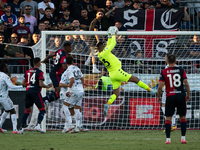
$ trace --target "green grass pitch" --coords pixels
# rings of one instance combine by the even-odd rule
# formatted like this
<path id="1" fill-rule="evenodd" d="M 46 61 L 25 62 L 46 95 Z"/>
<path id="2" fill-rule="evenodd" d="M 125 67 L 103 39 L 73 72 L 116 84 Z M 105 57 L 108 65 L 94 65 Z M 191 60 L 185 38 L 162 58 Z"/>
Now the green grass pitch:
<path id="1" fill-rule="evenodd" d="M 200 130 L 187 130 L 186 137 L 188 144 L 180 144 L 181 133 L 180 129 L 171 133 L 171 144 L 169 145 L 164 144 L 165 140 L 165 133 L 161 130 L 117 130 L 115 131 L 91 131 L 84 133 L 83 132 L 79 133 L 70 134 L 66 133 L 65 134 L 60 131 L 48 131 L 44 134 L 39 133 L 35 131 L 25 131 L 24 135 L 17 134 L 13 135 L 11 131 L 4 133 L 0 133 L 0 150 L 200 150 Z"/>

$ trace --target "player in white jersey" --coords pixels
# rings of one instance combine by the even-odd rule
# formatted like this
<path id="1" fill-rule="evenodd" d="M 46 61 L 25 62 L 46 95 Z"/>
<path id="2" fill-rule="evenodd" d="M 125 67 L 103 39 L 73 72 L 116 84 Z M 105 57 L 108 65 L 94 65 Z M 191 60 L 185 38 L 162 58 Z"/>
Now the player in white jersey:
<path id="1" fill-rule="evenodd" d="M 62 132 L 65 133 L 69 131 L 72 133 L 77 132 L 81 131 L 80 130 L 84 131 L 81 129 L 82 117 L 81 109 L 82 99 L 84 94 L 83 83 L 84 85 L 84 80 L 83 75 L 81 71 L 78 67 L 73 65 L 73 58 L 70 56 L 69 55 L 66 59 L 67 67 L 68 67 L 66 71 L 62 74 L 61 80 L 59 86 L 61 87 L 60 98 L 63 99 L 64 99 L 64 103 L 63 107 L 67 122 Z M 71 115 L 69 109 L 69 108 L 74 107 L 74 110 L 76 118 L 76 127 L 73 131 Z"/>
<path id="2" fill-rule="evenodd" d="M 17 122 L 16 111 L 15 111 L 13 103 L 10 98 L 8 94 L 8 88 L 17 89 L 17 88 L 21 88 L 24 86 L 17 86 L 13 85 L 8 75 L 5 74 L 8 73 L 8 67 L 5 63 L 1 63 L 0 66 L 0 104 L 4 109 L 5 110 L 2 115 L 1 117 L 0 124 L 0 132 L 2 132 L 3 134 L 2 126 L 5 121 L 6 118 L 9 112 L 11 115 L 11 119 L 13 126 L 13 134 L 17 134 L 18 133 L 17 128 Z"/>
<path id="3" fill-rule="evenodd" d="M 165 89 L 162 95 L 162 108 L 161 106 L 164 116 L 165 114 L 165 110 L 166 98 L 166 94 Z M 172 124 L 171 131 L 173 131 L 177 129 L 176 122 L 176 112 L 174 112 L 174 115 L 172 117 Z M 165 68 L 168 68 L 169 66 L 167 61 L 167 57 L 172 54 L 168 53 L 167 53 L 165 57 L 165 61 L 167 64 Z M 166 119 L 165 115 L 164 118 Z M 164 131 L 165 133 L 165 130 Z"/>

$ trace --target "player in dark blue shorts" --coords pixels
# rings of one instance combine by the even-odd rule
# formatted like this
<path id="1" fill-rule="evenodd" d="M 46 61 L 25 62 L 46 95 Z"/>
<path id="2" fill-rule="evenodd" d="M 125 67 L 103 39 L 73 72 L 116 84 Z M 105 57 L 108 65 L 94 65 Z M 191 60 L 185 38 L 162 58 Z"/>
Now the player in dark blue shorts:
<path id="1" fill-rule="evenodd" d="M 72 50 L 72 46 L 70 42 L 66 42 L 64 45 L 64 49 L 61 49 L 57 51 L 54 53 L 52 53 L 45 58 L 42 62 L 43 63 L 47 63 L 49 59 L 55 57 L 53 66 L 52 66 L 50 74 L 50 77 L 52 81 L 53 85 L 56 91 L 47 96 L 42 99 L 44 100 L 48 100 L 49 102 L 57 100 L 59 98 L 59 94 L 60 90 L 59 84 L 61 77 L 62 73 L 67 69 L 66 60 L 66 58 Z"/>
<path id="2" fill-rule="evenodd" d="M 39 109 L 38 120 L 36 128 L 36 130 L 42 133 L 44 133 L 44 131 L 42 131 L 40 126 L 43 119 L 43 117 L 45 113 L 45 109 L 43 100 L 40 91 L 41 93 L 41 88 L 48 88 L 52 86 L 50 84 L 46 86 L 43 82 L 44 80 L 43 73 L 39 68 L 41 64 L 40 58 L 34 58 L 33 62 L 34 66 L 35 67 L 28 70 L 27 70 L 24 76 L 22 83 L 23 86 L 26 86 L 25 106 L 25 112 L 22 118 L 21 125 L 21 127 L 19 133 L 22 134 L 24 133 L 24 129 L 26 126 L 26 121 L 31 111 L 31 109 L 34 103 L 38 108 Z"/>
<path id="3" fill-rule="evenodd" d="M 181 143 L 183 144 L 187 144 L 187 141 L 185 140 L 186 128 L 187 128 L 186 113 L 187 108 L 186 106 L 186 102 L 190 100 L 190 89 L 187 78 L 185 70 L 176 66 L 175 65 L 176 61 L 176 57 L 173 55 L 168 55 L 167 58 L 169 65 L 169 67 L 161 71 L 159 82 L 157 97 L 158 97 L 158 102 L 161 102 L 161 96 L 162 88 L 165 84 L 166 88 L 165 87 L 166 92 L 166 97 L 165 114 L 166 118 L 165 125 L 166 138 L 167 137 L 165 144 L 171 144 L 170 134 L 171 128 L 171 120 L 175 110 L 175 107 L 177 107 L 177 114 L 179 114 L 181 127 L 181 135 L 182 133 L 181 139 Z M 185 87 L 187 94 L 188 95 L 185 94 L 184 85 L 185 83 Z"/>

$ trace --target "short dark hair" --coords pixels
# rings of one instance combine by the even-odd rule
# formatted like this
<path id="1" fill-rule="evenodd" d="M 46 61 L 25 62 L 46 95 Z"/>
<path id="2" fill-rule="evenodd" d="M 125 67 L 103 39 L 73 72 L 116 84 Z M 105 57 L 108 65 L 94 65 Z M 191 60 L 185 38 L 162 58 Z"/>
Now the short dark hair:
<path id="1" fill-rule="evenodd" d="M 0 71 L 3 72 L 4 72 L 4 68 L 8 65 L 5 63 L 0 63 Z"/>
<path id="2" fill-rule="evenodd" d="M 72 56 L 67 56 L 66 59 L 66 63 L 70 65 L 74 62 L 74 60 Z"/>
<path id="3" fill-rule="evenodd" d="M 166 55 L 167 57 L 173 54 L 170 53 L 167 53 Z"/>
<path id="4" fill-rule="evenodd" d="M 98 42 L 96 46 L 98 49 L 101 45 L 102 46 L 105 44 L 103 42 Z"/>
<path id="5" fill-rule="evenodd" d="M 124 2 L 133 2 L 130 0 L 124 0 Z"/>
<path id="6" fill-rule="evenodd" d="M 170 64 L 172 64 L 176 62 L 176 56 L 171 54 L 172 55 L 170 55 L 167 57 L 169 65 Z"/>
<path id="7" fill-rule="evenodd" d="M 20 15 L 18 19 L 23 18 L 25 19 L 25 16 L 21 15 Z"/>
<path id="8" fill-rule="evenodd" d="M 64 43 L 64 47 L 71 46 L 71 43 L 67 41 L 67 42 Z"/>
<path id="9" fill-rule="evenodd" d="M 84 10 L 86 10 L 88 13 L 88 10 L 86 9 L 82 9 L 81 12 Z"/>
<path id="10" fill-rule="evenodd" d="M 27 5 L 23 8 L 28 7 L 32 7 L 29 5 Z"/>
<path id="11" fill-rule="evenodd" d="M 48 7 L 44 9 L 46 10 L 44 11 L 49 10 L 51 11 L 51 9 L 52 8 Z"/>
<path id="12" fill-rule="evenodd" d="M 103 11 L 102 10 L 98 10 L 96 14 L 100 12 L 103 13 Z"/>
<path id="13" fill-rule="evenodd" d="M 37 57 L 33 59 L 33 64 L 36 65 L 42 60 L 38 57 Z"/>
<path id="14" fill-rule="evenodd" d="M 65 10 L 69 11 L 71 11 L 67 8 L 64 8 L 64 11 L 67 11 Z"/>

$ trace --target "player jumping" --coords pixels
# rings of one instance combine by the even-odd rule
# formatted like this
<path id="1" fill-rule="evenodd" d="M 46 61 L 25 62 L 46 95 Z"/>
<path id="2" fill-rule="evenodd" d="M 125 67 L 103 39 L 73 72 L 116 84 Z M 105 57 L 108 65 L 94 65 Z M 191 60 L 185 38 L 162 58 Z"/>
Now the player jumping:
<path id="1" fill-rule="evenodd" d="M 3 129 L 2 128 L 3 123 L 4 123 L 6 118 L 9 113 L 11 114 L 11 119 L 13 126 L 13 134 L 17 134 L 18 133 L 17 128 L 17 121 L 16 112 L 14 108 L 13 102 L 12 101 L 8 95 L 8 88 L 16 89 L 24 87 L 21 85 L 22 86 L 17 86 L 13 85 L 8 75 L 5 74 L 8 73 L 8 66 L 4 63 L 1 62 L 0 67 L 0 105 L 3 106 L 4 110 L 5 110 L 1 116 L 0 125 L 0 132 L 4 133 Z"/>
<path id="2" fill-rule="evenodd" d="M 181 131 L 181 143 L 183 144 L 187 144 L 187 142 L 185 139 L 186 129 L 187 125 L 186 116 L 186 102 L 190 100 L 190 88 L 188 83 L 186 74 L 184 69 L 175 66 L 176 61 L 176 57 L 173 55 L 169 55 L 167 58 L 168 64 L 169 62 L 169 67 L 161 71 L 161 73 L 159 81 L 157 97 L 160 104 L 161 100 L 161 96 L 162 88 L 165 84 L 166 88 L 165 87 L 166 92 L 166 96 L 165 117 L 166 115 L 165 128 L 166 136 L 167 138 L 165 144 L 171 144 L 170 134 L 171 128 L 171 120 L 175 110 L 175 107 L 177 107 L 177 113 L 178 113 L 180 117 Z M 185 92 L 183 82 L 185 85 L 185 87 L 187 94 L 186 96 Z"/>
<path id="3" fill-rule="evenodd" d="M 24 134 L 24 129 L 26 126 L 26 121 L 28 117 L 31 112 L 31 109 L 34 103 L 38 108 L 39 109 L 38 120 L 36 127 L 35 126 L 36 131 L 43 133 L 44 133 L 41 128 L 41 123 L 45 114 L 45 108 L 43 100 L 40 91 L 41 93 L 41 88 L 47 88 L 51 87 L 51 84 L 47 85 L 46 85 L 42 82 L 44 81 L 43 72 L 39 69 L 41 64 L 40 58 L 34 58 L 33 62 L 34 66 L 34 67 L 26 71 L 24 78 L 22 82 L 22 85 L 26 86 L 25 105 L 25 112 L 22 118 L 20 131 L 19 132 L 20 134 Z"/>
<path id="4" fill-rule="evenodd" d="M 48 102 L 54 101 L 58 99 L 59 98 L 59 94 L 60 90 L 59 84 L 61 77 L 61 73 L 62 75 L 63 71 L 67 69 L 66 63 L 66 59 L 65 59 L 69 54 L 72 50 L 72 46 L 70 42 L 66 42 L 64 45 L 64 49 L 61 49 L 57 51 L 54 53 L 52 53 L 45 58 L 42 62 L 43 63 L 47 63 L 47 61 L 55 56 L 56 56 L 53 67 L 51 68 L 50 77 L 53 83 L 54 89 L 55 87 L 55 92 L 54 92 L 43 98 L 44 102 L 46 100 L 48 100 Z"/>
<path id="5" fill-rule="evenodd" d="M 118 29 L 115 27 L 110 27 L 108 31 L 108 39 L 106 47 L 104 47 L 104 43 L 103 42 L 99 42 L 97 45 L 97 48 L 99 52 L 98 55 L 99 60 L 104 64 L 109 73 L 109 75 L 111 79 L 113 87 L 113 96 L 112 94 L 108 102 L 104 106 L 104 116 L 107 116 L 107 114 L 109 107 L 119 95 L 120 94 L 120 90 L 119 88 L 121 84 L 121 82 L 133 82 L 137 84 L 140 87 L 146 90 L 151 92 L 151 94 L 155 94 L 156 92 L 156 91 L 152 89 L 136 77 L 133 75 L 129 74 L 121 69 L 121 63 L 117 57 L 111 53 L 116 44 L 116 36 Z"/>

